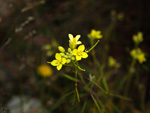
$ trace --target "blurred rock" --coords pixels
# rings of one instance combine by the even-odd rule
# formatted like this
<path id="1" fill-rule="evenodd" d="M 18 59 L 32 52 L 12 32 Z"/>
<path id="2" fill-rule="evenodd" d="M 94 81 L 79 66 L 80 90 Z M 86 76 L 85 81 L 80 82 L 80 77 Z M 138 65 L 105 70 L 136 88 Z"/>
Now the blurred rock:
<path id="1" fill-rule="evenodd" d="M 41 104 L 39 100 L 37 99 L 31 98 L 27 98 L 29 97 L 24 96 L 21 98 L 18 96 L 14 96 L 13 98 L 12 96 L 12 100 L 11 98 L 7 105 L 7 109 L 8 108 L 10 113 L 21 113 L 19 112 L 28 113 L 42 113 L 41 108 Z M 22 107 L 21 105 L 22 103 Z"/>

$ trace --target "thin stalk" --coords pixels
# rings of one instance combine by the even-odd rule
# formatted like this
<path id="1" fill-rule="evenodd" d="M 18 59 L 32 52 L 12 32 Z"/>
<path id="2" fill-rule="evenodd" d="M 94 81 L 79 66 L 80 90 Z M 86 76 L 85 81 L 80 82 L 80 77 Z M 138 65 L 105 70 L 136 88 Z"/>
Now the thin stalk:
<path id="1" fill-rule="evenodd" d="M 80 98 L 77 86 L 77 73 L 78 73 L 76 69 L 75 76 L 75 81 L 76 79 L 75 84 L 75 89 L 78 101 L 80 102 Z"/>
<path id="2" fill-rule="evenodd" d="M 75 70 L 75 90 L 78 101 L 79 102 L 80 102 L 80 98 L 77 86 L 78 86 L 77 81 L 78 69 L 73 61 L 72 63 Z"/>
<path id="3" fill-rule="evenodd" d="M 133 72 L 132 72 L 134 68 L 134 66 L 136 62 L 136 61 L 137 60 L 133 59 L 129 69 L 128 74 L 127 83 L 129 84 L 126 85 L 124 94 L 126 97 L 128 92 L 132 81 L 131 81 L 133 76 Z"/>
<path id="4" fill-rule="evenodd" d="M 87 52 L 86 50 L 87 53 L 91 51 L 91 50 L 95 48 L 95 47 L 99 42 L 101 40 L 98 40 Z"/>
<path id="5" fill-rule="evenodd" d="M 78 68 L 74 62 L 72 62 L 74 69 L 77 70 L 77 74 L 78 74 L 81 80 L 85 85 L 86 83 L 83 78 L 79 72 Z M 80 65 L 78 63 L 77 61 L 77 65 Z"/>

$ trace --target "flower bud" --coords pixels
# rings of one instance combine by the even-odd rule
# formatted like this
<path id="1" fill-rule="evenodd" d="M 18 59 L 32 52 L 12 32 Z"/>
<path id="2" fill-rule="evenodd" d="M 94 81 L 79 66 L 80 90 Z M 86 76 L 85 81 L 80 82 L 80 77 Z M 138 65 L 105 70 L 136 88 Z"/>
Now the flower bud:
<path id="1" fill-rule="evenodd" d="M 65 51 L 65 49 L 61 46 L 58 47 L 59 51 L 64 53 Z"/>

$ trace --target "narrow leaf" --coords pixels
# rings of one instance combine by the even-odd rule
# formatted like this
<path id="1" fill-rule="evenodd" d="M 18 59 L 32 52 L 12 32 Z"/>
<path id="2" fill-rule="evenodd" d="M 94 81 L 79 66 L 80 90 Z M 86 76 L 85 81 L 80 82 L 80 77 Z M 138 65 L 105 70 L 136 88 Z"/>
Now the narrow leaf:
<path id="1" fill-rule="evenodd" d="M 72 77 L 70 75 L 64 74 L 63 76 L 70 80 L 77 82 L 79 82 L 79 80 Z"/>
<path id="2" fill-rule="evenodd" d="M 101 113 L 101 110 L 98 103 L 97 102 L 94 96 L 91 94 L 91 96 L 95 104 L 98 109 L 99 112 Z"/>
<path id="3" fill-rule="evenodd" d="M 102 82 L 106 91 L 108 92 L 109 90 L 107 82 L 105 78 L 104 79 L 103 77 Z"/>
<path id="4" fill-rule="evenodd" d="M 79 92 L 78 91 L 77 87 L 75 88 L 76 92 L 78 101 L 80 102 Z"/>

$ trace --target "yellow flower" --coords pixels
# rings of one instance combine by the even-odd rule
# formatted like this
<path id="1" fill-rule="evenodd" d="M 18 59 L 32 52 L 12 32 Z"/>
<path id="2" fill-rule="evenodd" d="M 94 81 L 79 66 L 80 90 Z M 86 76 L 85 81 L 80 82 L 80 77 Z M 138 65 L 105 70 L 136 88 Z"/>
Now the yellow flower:
<path id="1" fill-rule="evenodd" d="M 77 45 L 82 44 L 82 42 L 80 41 L 78 41 L 81 36 L 80 35 L 76 35 L 75 39 L 72 34 L 69 34 L 68 36 L 70 40 L 69 41 L 69 45 L 71 49 L 75 49 Z"/>
<path id="2" fill-rule="evenodd" d="M 133 49 L 130 53 L 133 58 L 138 60 L 140 64 L 141 63 L 142 63 L 146 61 L 145 55 L 144 52 L 142 52 L 140 48 L 136 48 L 138 49 Z"/>
<path id="3" fill-rule="evenodd" d="M 142 32 L 138 32 L 138 34 L 137 35 L 133 35 L 133 41 L 137 44 L 138 44 L 143 41 L 143 36 Z"/>
<path id="4" fill-rule="evenodd" d="M 48 77 L 52 75 L 53 72 L 50 66 L 46 65 L 40 65 L 37 70 L 38 74 L 39 74 L 44 77 Z"/>
<path id="5" fill-rule="evenodd" d="M 88 38 L 93 39 L 101 39 L 102 38 L 101 31 L 97 31 L 93 29 L 92 29 L 90 34 L 88 34 Z"/>
<path id="6" fill-rule="evenodd" d="M 47 44 L 43 46 L 43 49 L 46 50 L 50 50 L 52 48 L 51 45 Z"/>
<path id="7" fill-rule="evenodd" d="M 110 56 L 108 60 L 110 60 L 108 62 L 110 67 L 111 67 L 115 66 L 116 62 L 116 60 L 112 57 Z"/>
<path id="8" fill-rule="evenodd" d="M 65 63 L 66 63 L 66 59 L 65 58 L 61 58 L 63 57 L 58 53 L 56 53 L 55 56 L 56 60 L 51 61 L 53 62 L 47 62 L 50 63 L 52 64 L 50 65 L 57 66 L 57 70 L 60 70 Z"/>
<path id="9" fill-rule="evenodd" d="M 74 49 L 72 53 L 72 54 L 76 56 L 76 60 L 79 61 L 77 60 L 81 60 L 81 58 L 87 58 L 88 56 L 88 55 L 85 51 L 84 53 L 85 47 L 84 45 L 81 45 L 77 48 L 79 49 Z"/>
<path id="10" fill-rule="evenodd" d="M 143 54 L 139 55 L 139 59 L 138 57 L 139 63 L 142 63 L 146 61 L 145 54 Z"/>
<path id="11" fill-rule="evenodd" d="M 114 67 L 119 68 L 120 67 L 120 63 L 117 63 L 117 62 L 113 57 L 109 56 L 108 60 L 108 64 L 110 67 Z"/>
<path id="12" fill-rule="evenodd" d="M 124 16 L 124 14 L 122 13 L 118 13 L 117 16 L 118 21 L 119 20 L 123 20 Z"/>

